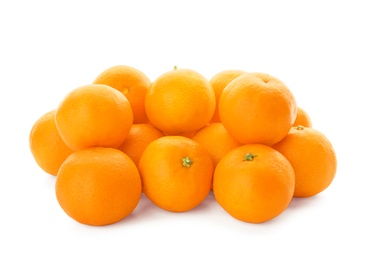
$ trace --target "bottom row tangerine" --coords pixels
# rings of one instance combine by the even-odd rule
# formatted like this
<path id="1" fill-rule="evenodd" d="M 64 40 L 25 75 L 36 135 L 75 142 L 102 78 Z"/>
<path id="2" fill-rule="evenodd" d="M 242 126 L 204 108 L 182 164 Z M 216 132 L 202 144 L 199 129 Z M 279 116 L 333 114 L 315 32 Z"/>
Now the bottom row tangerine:
<path id="1" fill-rule="evenodd" d="M 260 144 L 243 145 L 233 149 L 222 158 L 214 169 L 212 160 L 208 152 L 194 140 L 181 136 L 165 136 L 152 141 L 144 151 L 137 167 L 133 161 L 124 153 L 118 149 L 97 147 L 74 152 L 65 161 L 60 168 L 56 180 L 56 195 L 61 208 L 72 218 L 80 223 L 97 226 L 112 224 L 121 220 L 133 212 L 138 204 L 142 191 L 154 204 L 163 209 L 174 212 L 184 212 L 193 209 L 202 202 L 213 188 L 214 196 L 219 205 L 234 218 L 251 223 L 261 223 L 274 218 L 282 213 L 288 206 L 294 195 L 295 187 L 295 173 L 291 164 L 282 153 L 268 146 Z"/>
<path id="2" fill-rule="evenodd" d="M 129 215 L 136 207 L 140 199 L 142 188 L 140 176 L 136 166 L 128 156 L 119 150 L 112 148 L 108 148 L 96 147 L 74 152 L 64 161 L 59 170 L 56 180 L 55 189 L 57 199 L 62 209 L 73 219 L 83 224 L 98 226 L 111 224 L 119 221 Z"/>

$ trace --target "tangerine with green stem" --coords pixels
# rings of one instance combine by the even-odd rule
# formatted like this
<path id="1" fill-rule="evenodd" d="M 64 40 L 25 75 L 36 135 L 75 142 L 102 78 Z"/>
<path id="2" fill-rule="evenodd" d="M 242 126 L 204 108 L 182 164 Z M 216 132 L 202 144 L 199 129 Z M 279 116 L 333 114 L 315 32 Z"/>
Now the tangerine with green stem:
<path id="1" fill-rule="evenodd" d="M 220 160 L 214 172 L 213 189 L 215 199 L 225 211 L 233 217 L 239 220 L 252 223 L 260 223 L 268 221 L 280 215 L 288 206 L 292 199 L 295 185 L 295 178 L 293 168 L 287 159 L 280 153 L 271 147 L 261 144 L 250 144 L 240 146 L 231 150 Z"/>
<path id="2" fill-rule="evenodd" d="M 200 204 L 207 196 L 210 190 L 211 186 L 213 171 L 213 165 L 209 154 L 200 144 L 189 138 L 181 136 L 165 136 L 152 141 L 146 148 L 141 157 L 139 164 L 139 171 L 141 175 L 143 184 L 143 192 L 154 204 L 163 209 L 174 212 L 183 212 L 191 210 Z"/>

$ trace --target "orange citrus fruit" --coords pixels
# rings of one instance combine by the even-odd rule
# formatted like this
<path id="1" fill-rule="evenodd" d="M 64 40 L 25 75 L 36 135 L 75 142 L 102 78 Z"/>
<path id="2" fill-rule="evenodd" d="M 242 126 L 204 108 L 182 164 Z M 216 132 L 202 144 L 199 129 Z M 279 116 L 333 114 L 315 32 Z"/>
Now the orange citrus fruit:
<path id="1" fill-rule="evenodd" d="M 194 140 L 204 147 L 208 151 L 213 163 L 214 169 L 218 163 L 223 156 L 229 151 L 241 145 L 241 144 L 234 139 L 227 131 L 224 127 L 222 123 L 212 123 L 207 126 L 199 130 L 192 138 Z"/>
<path id="2" fill-rule="evenodd" d="M 215 122 L 220 122 L 219 112 L 218 105 L 220 96 L 224 88 L 234 79 L 243 74 L 248 72 L 246 72 L 242 70 L 225 70 L 220 72 L 219 72 L 213 76 L 210 80 L 210 83 L 215 93 L 216 101 L 216 106 L 215 111 L 212 118 L 210 122 L 212 123 Z"/>
<path id="3" fill-rule="evenodd" d="M 147 116 L 152 124 L 164 133 L 170 135 L 182 135 L 187 133 L 196 131 L 205 126 L 209 122 L 213 115 L 215 108 L 215 94 L 208 80 L 202 75 L 195 71 L 187 69 L 175 69 L 159 76 L 152 84 L 147 93 L 145 103 Z"/>
<path id="4" fill-rule="evenodd" d="M 112 87 L 118 90 L 125 95 L 130 103 L 132 110 L 135 124 L 148 122 L 145 109 L 145 99 L 147 91 L 151 84 L 150 79 L 141 71 L 137 69 L 130 66 L 119 65 L 108 68 L 99 74 L 93 83 L 96 84 L 104 84 Z"/>
<path id="5" fill-rule="evenodd" d="M 213 189 L 215 199 L 225 211 L 235 218 L 242 221 L 253 223 L 261 223 L 272 219 L 281 214 L 288 206 L 293 196 L 295 180 L 293 168 L 289 162 L 282 154 L 268 146 L 260 144 L 248 144 L 233 149 L 224 156 L 219 162 L 214 172 Z"/>
<path id="6" fill-rule="evenodd" d="M 141 156 L 147 145 L 151 142 L 165 135 L 159 130 L 152 125 L 148 124 L 133 124 L 129 133 L 126 139 L 118 149 L 120 150 L 129 156 L 138 167 Z"/>
<path id="7" fill-rule="evenodd" d="M 30 132 L 29 139 L 29 143 L 31 152 L 36 162 L 42 170 L 52 175 L 57 175 L 59 168 L 64 161 L 73 151 L 68 147 L 67 147 L 61 138 L 55 124 L 55 118 L 56 110 L 53 110 L 46 113 L 39 118 L 34 124 Z"/>
<path id="8" fill-rule="evenodd" d="M 83 224 L 98 226 L 111 224 L 119 221 L 126 217 L 134 210 L 138 203 L 140 198 L 142 185 L 137 168 L 131 159 L 121 151 L 113 148 L 94 147 L 74 152 L 67 158 L 60 168 L 56 181 L 55 189 L 57 200 L 63 210 L 73 219 Z"/>
<path id="9" fill-rule="evenodd" d="M 207 196 L 210 190 L 213 172 L 213 165 L 210 157 L 207 151 L 196 142 L 186 137 L 180 136 L 165 136 L 155 140 L 148 145 L 141 157 L 139 164 L 139 171 L 141 175 L 143 184 L 143 192 L 151 201 L 159 207 L 166 210 L 176 212 L 183 212 L 191 210 L 200 204 Z"/>
<path id="10" fill-rule="evenodd" d="M 229 133 L 239 142 L 243 144 L 256 143 L 271 145 L 281 140 L 288 132 L 296 118 L 297 108 L 295 99 L 288 87 L 283 82 L 276 78 L 267 74 L 261 73 L 247 73 L 238 77 L 232 81 L 224 88 L 219 101 L 219 112 L 222 123 Z"/>
<path id="11" fill-rule="evenodd" d="M 298 107 L 297 114 L 295 121 L 293 125 L 294 126 L 299 126 L 299 125 L 307 127 L 312 127 L 312 122 L 310 117 L 307 112 L 300 107 Z"/>
<path id="12" fill-rule="evenodd" d="M 56 112 L 56 122 L 57 128 L 63 140 L 71 149 L 76 150 L 92 147 L 109 147 L 118 148 L 123 142 L 128 134 L 133 122 L 133 116 L 129 101 L 122 93 L 117 90 L 106 85 L 98 84 L 91 84 L 76 88 L 66 95 L 66 96 L 61 102 Z"/>
<path id="13" fill-rule="evenodd" d="M 324 134 L 315 129 L 310 128 L 308 127 L 298 126 L 292 128 L 287 136 L 281 141 L 272 147 L 283 154 L 290 162 L 294 169 L 296 178 L 296 185 L 294 193 L 294 197 L 308 197 L 316 195 L 326 189 L 332 182 L 335 176 L 337 168 L 337 158 L 333 146 Z"/>

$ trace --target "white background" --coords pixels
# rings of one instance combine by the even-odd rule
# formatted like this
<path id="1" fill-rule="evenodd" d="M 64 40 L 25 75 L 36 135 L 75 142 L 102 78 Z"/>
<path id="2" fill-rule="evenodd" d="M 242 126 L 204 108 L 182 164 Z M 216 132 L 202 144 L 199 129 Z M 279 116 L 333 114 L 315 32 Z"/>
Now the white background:
<path id="1" fill-rule="evenodd" d="M 1 140 L 0 159 L 0 259 L 212 259 L 335 259 L 369 259 L 368 244 L 369 220 L 368 207 L 368 119 L 369 19 L 366 1 L 194 1 L 190 0 L 182 1 L 5 1 L 0 1 L 0 136 Z M 195 210 L 184 213 L 172 213 L 161 210 L 144 197 L 131 215 L 119 223 L 104 227 L 92 227 L 79 224 L 67 216 L 58 205 L 54 192 L 54 177 L 45 173 L 36 165 L 29 150 L 28 137 L 33 123 L 44 113 L 55 108 L 67 92 L 78 86 L 90 83 L 104 69 L 119 64 L 132 66 L 142 71 L 152 80 L 174 67 L 194 69 L 210 79 L 215 73 L 228 69 L 238 69 L 268 73 L 284 81 L 293 92 L 299 105 L 310 114 L 315 128 L 325 134 L 333 144 L 338 158 L 338 171 L 335 179 L 329 188 L 315 197 L 293 200 L 289 208 L 274 220 L 258 225 L 237 221 L 224 212 L 211 195 Z"/>

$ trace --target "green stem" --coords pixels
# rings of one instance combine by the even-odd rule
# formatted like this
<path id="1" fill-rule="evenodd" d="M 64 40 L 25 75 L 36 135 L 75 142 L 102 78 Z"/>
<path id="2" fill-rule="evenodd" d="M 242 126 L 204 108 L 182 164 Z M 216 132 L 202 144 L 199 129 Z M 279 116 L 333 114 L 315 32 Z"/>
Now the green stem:
<path id="1" fill-rule="evenodd" d="M 193 162 L 191 160 L 189 156 L 188 156 L 184 158 L 182 158 L 182 165 L 188 168 L 190 167 Z"/>
<path id="2" fill-rule="evenodd" d="M 298 130 L 304 130 L 304 126 L 300 125 L 299 125 L 295 128 Z"/>
<path id="3" fill-rule="evenodd" d="M 244 161 L 253 161 L 254 158 L 258 156 L 258 155 L 250 153 L 247 153 L 244 157 Z"/>

